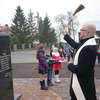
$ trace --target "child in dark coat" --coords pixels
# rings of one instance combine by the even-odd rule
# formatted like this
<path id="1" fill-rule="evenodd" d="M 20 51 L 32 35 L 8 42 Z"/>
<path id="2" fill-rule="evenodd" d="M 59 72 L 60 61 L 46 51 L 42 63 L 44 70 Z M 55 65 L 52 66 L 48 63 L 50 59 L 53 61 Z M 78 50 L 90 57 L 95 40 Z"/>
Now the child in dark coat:
<path id="1" fill-rule="evenodd" d="M 41 90 L 47 90 L 48 89 L 45 84 L 45 74 L 47 73 L 48 69 L 48 63 L 47 63 L 44 49 L 44 45 L 42 44 L 41 43 L 38 47 L 37 54 L 36 56 L 38 60 L 38 71 L 40 75 L 40 80 Z"/>

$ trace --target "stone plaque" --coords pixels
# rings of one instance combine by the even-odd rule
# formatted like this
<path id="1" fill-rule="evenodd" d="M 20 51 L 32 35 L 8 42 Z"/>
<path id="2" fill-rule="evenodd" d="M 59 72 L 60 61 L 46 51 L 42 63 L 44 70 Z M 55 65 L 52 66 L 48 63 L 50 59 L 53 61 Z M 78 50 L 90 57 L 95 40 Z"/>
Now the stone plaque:
<path id="1" fill-rule="evenodd" d="M 0 56 L 0 72 L 6 71 L 10 69 L 9 61 L 10 55 L 2 55 L 4 56 Z"/>

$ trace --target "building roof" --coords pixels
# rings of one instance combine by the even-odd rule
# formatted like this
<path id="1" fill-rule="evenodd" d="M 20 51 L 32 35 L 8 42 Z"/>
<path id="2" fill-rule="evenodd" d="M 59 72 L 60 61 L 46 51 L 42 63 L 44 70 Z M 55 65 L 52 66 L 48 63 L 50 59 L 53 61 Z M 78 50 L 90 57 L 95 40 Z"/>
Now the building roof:
<path id="1" fill-rule="evenodd" d="M 13 34 L 11 32 L 11 28 L 7 25 L 4 26 L 0 25 L 0 36 L 3 35 L 8 35 Z"/>
<path id="2" fill-rule="evenodd" d="M 0 31 L 4 31 L 12 29 L 7 25 L 3 25 L 5 26 L 1 25 L 0 26 Z"/>

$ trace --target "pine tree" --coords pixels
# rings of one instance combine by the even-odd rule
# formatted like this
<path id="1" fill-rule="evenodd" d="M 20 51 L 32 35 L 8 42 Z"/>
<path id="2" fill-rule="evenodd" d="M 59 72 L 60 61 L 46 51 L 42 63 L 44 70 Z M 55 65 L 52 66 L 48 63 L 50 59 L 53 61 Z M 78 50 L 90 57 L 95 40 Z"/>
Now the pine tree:
<path id="1" fill-rule="evenodd" d="M 17 44 L 23 44 L 23 43 L 26 43 L 28 41 L 28 36 L 29 36 L 29 28 L 28 27 L 27 21 L 25 17 L 24 13 L 20 6 L 17 7 L 15 16 L 14 16 L 13 23 L 11 27 L 12 28 L 12 33 L 13 33 L 14 37 L 17 37 L 15 39 L 17 39 L 16 43 L 17 42 Z M 13 37 L 13 36 L 12 36 Z"/>
<path id="2" fill-rule="evenodd" d="M 40 43 L 44 43 L 43 40 L 44 39 L 43 36 L 43 31 L 44 27 L 43 24 L 44 26 L 42 18 L 40 16 L 38 23 L 38 32 L 37 36 Z"/>
<path id="3" fill-rule="evenodd" d="M 41 37 L 41 42 L 47 44 L 48 44 L 49 33 L 48 35 L 50 28 L 50 22 L 48 17 L 47 16 L 44 18 L 43 25 L 43 31 Z"/>
<path id="4" fill-rule="evenodd" d="M 40 43 L 43 43 L 50 47 L 51 45 L 55 44 L 57 40 L 56 37 L 55 31 L 52 27 L 51 29 L 51 24 L 49 19 L 47 15 L 42 22 L 42 20 L 41 19 L 39 26 L 40 26 L 39 31 L 40 39 Z"/>
<path id="5" fill-rule="evenodd" d="M 33 41 L 37 38 L 35 38 L 36 36 L 36 28 L 37 30 L 36 25 L 36 21 L 31 10 L 30 9 L 30 13 L 29 11 L 27 22 L 28 20 L 28 25 L 30 33 L 30 36 L 29 37 L 31 41 Z"/>
<path id="6" fill-rule="evenodd" d="M 50 28 L 50 29 L 48 33 L 48 39 L 47 43 L 48 47 L 50 47 L 51 49 L 52 45 L 56 45 L 57 44 L 57 40 L 56 33 L 54 28 Z"/>

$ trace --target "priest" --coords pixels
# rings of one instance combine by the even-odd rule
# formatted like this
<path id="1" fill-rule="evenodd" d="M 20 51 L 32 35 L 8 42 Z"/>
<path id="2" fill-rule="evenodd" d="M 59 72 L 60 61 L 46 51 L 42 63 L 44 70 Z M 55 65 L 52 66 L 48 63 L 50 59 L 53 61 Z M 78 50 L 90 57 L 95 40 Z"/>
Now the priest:
<path id="1" fill-rule="evenodd" d="M 74 61 L 70 61 L 68 64 L 68 68 L 72 73 L 70 88 L 70 92 L 71 100 L 97 100 L 96 95 L 95 83 L 94 78 L 94 69 L 96 58 L 97 45 L 95 40 L 94 36 L 96 32 L 96 26 L 92 24 L 85 24 L 85 26 L 84 24 L 80 30 L 79 36 L 80 38 L 80 42 L 78 43 L 73 40 L 68 34 L 68 33 L 65 28 L 64 31 L 62 34 L 64 35 L 64 39 L 75 49 L 76 49 L 76 52 L 74 57 Z"/>

